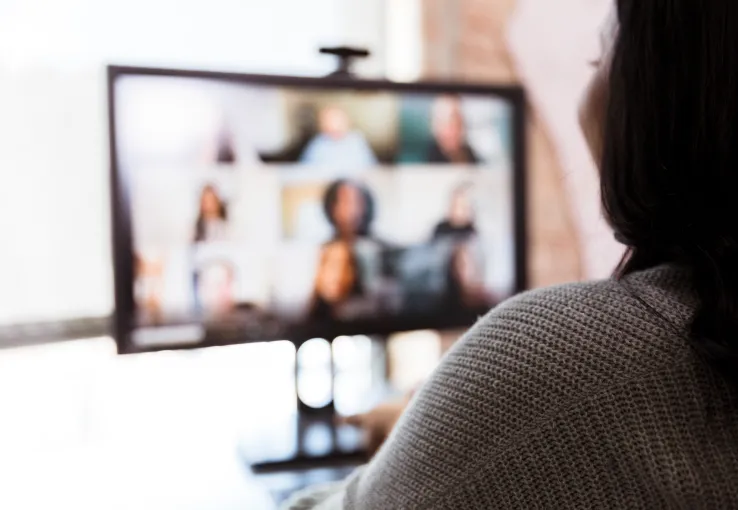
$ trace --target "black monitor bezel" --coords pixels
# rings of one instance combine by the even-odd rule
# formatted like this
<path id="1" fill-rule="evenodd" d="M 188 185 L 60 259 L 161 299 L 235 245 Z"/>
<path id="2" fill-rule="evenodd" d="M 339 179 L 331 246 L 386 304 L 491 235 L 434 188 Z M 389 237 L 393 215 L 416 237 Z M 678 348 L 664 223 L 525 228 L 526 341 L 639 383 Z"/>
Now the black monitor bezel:
<path id="1" fill-rule="evenodd" d="M 115 82 L 123 76 L 153 76 L 210 79 L 253 85 L 291 86 L 306 88 L 333 88 L 371 91 L 448 93 L 498 96 L 509 102 L 513 109 L 513 179 L 515 254 L 515 293 L 527 289 L 527 248 L 526 171 L 527 167 L 526 136 L 526 97 L 523 87 L 512 85 L 478 84 L 430 81 L 406 83 L 381 80 L 368 80 L 334 76 L 323 78 L 256 74 L 111 65 L 107 67 L 107 83 L 112 249 L 114 272 L 115 309 L 112 322 L 112 332 L 120 355 L 163 350 L 193 349 L 224 344 L 203 342 L 195 344 L 187 343 L 159 346 L 136 346 L 131 339 L 135 317 L 135 307 L 133 291 L 133 245 L 129 195 L 122 182 L 118 166 L 116 139 L 116 123 Z M 419 329 L 452 329 L 469 326 L 450 319 L 437 318 L 436 322 L 412 320 L 401 323 L 394 321 L 383 328 L 380 321 L 371 331 L 336 330 L 334 335 L 349 334 L 387 335 L 398 332 Z M 314 336 L 308 330 L 286 339 L 298 345 Z M 224 343 L 235 344 L 262 341 L 242 338 Z"/>

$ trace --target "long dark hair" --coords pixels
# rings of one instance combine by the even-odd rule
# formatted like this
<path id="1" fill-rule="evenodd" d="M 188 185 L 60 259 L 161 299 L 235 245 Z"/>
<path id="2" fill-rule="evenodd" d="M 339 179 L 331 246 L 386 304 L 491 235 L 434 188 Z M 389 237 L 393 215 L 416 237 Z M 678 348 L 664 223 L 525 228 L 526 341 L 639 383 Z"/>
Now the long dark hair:
<path id="1" fill-rule="evenodd" d="M 217 199 L 219 204 L 218 217 L 222 220 L 227 220 L 227 207 L 222 199 L 213 185 L 207 185 L 203 187 L 200 195 L 199 210 L 195 228 L 195 234 L 194 238 L 195 242 L 205 241 L 206 230 L 206 222 L 202 208 L 202 203 L 206 194 L 210 193 L 214 194 Z"/>
<path id="2" fill-rule="evenodd" d="M 317 281 L 325 263 L 324 260 L 327 254 L 327 250 L 335 243 L 342 243 L 339 241 L 331 241 L 323 245 L 319 258 L 319 265 L 318 270 L 315 276 L 315 281 L 307 316 L 311 320 L 329 320 L 334 318 L 334 306 L 326 301 L 319 293 Z M 353 281 L 351 286 L 345 298 L 350 298 L 364 295 L 365 289 L 363 274 L 358 256 L 352 247 L 348 245 L 349 255 L 348 263 L 353 273 Z"/>
<path id="3" fill-rule="evenodd" d="M 334 209 L 338 200 L 338 195 L 341 188 L 345 186 L 353 187 L 359 191 L 363 197 L 364 205 L 363 215 L 357 227 L 356 235 L 361 237 L 370 235 L 371 224 L 374 218 L 375 212 L 375 205 L 373 196 L 367 187 L 360 183 L 345 179 L 340 179 L 331 183 L 326 189 L 323 199 L 323 209 L 327 219 L 335 229 L 335 238 L 339 237 L 337 224 L 334 215 Z"/>
<path id="4" fill-rule="evenodd" d="M 727 0 L 700 2 L 677 0 L 617 0 L 619 28 L 611 57 L 608 104 L 605 118 L 601 184 L 603 209 L 618 239 L 629 248 L 615 274 L 620 277 L 664 263 L 677 264 L 689 271 L 700 303 L 691 327 L 691 341 L 698 351 L 727 371 L 738 369 L 738 45 L 734 36 L 738 25 L 738 2 Z"/>

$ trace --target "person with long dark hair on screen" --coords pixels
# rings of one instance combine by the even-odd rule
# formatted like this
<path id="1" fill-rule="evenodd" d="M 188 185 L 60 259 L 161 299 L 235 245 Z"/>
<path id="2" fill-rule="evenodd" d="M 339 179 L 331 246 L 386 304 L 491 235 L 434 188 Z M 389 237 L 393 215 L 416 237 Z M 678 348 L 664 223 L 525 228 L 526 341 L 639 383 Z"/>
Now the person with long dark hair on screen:
<path id="1" fill-rule="evenodd" d="M 211 185 L 206 185 L 203 189 L 200 196 L 199 209 L 198 215 L 195 227 L 195 233 L 194 238 L 195 242 L 217 241 L 224 240 L 227 236 L 227 208 L 224 202 L 219 195 L 215 187 Z"/>
<path id="2" fill-rule="evenodd" d="M 369 190 L 363 185 L 357 182 L 341 179 L 330 184 L 325 191 L 323 201 L 323 208 L 327 219 L 334 230 L 334 238 L 353 241 L 359 238 L 367 238 L 371 236 L 371 223 L 374 217 L 374 200 Z"/>
<path id="3" fill-rule="evenodd" d="M 473 164 L 478 163 L 479 159 L 468 142 L 465 122 L 462 111 L 460 99 L 456 96 L 450 95 L 444 95 L 435 99 L 431 108 L 431 129 L 432 137 L 426 157 L 429 163 L 453 164 Z"/>
<path id="4" fill-rule="evenodd" d="M 353 299 L 361 298 L 364 294 L 364 288 L 361 270 L 358 259 L 351 246 L 348 242 L 338 240 L 327 243 L 322 247 L 316 272 L 313 292 L 308 313 L 308 320 L 312 322 L 340 321 L 352 318 L 347 306 Z"/>
<path id="5" fill-rule="evenodd" d="M 717 509 L 738 508 L 738 199 L 738 43 L 738 3 L 732 0 L 617 0 L 617 17 L 581 110 L 581 124 L 600 173 L 603 210 L 618 239 L 628 248 L 612 279 L 532 291 L 503 303 L 476 324 L 450 352 L 403 413 L 391 435 L 369 464 L 344 483 L 303 498 L 300 508 L 386 509 L 391 508 L 455 509 L 522 508 L 662 508 Z"/>
<path id="6" fill-rule="evenodd" d="M 458 320 L 468 320 L 468 323 L 472 323 L 482 314 L 486 313 L 494 303 L 494 299 L 491 293 L 485 288 L 485 280 L 483 258 L 473 241 L 468 240 L 455 242 L 451 250 L 446 272 L 446 288 L 442 308 L 438 312 Z"/>
<path id="7" fill-rule="evenodd" d="M 439 223 L 435 228 L 433 234 L 433 240 L 449 238 L 463 239 L 475 235 L 477 231 L 475 223 L 475 213 L 471 195 L 472 185 L 469 183 L 464 183 L 454 188 L 452 192 L 449 207 L 446 218 Z"/>

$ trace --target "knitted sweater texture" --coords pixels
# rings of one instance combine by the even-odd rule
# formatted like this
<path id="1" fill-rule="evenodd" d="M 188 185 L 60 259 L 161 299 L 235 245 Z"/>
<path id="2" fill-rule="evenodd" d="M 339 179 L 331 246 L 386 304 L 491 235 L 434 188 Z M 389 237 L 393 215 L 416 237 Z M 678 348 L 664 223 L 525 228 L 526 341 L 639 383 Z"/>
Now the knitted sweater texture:
<path id="1" fill-rule="evenodd" d="M 370 463 L 341 485 L 306 504 L 295 503 L 295 508 L 318 508 L 339 502 L 345 509 L 550 509 L 554 508 L 651 509 L 665 508 L 706 509 L 738 508 L 738 388 L 695 354 L 688 341 L 688 328 L 697 305 L 686 272 L 661 266 L 618 281 L 573 284 L 526 293 L 499 306 L 482 319 L 457 344 L 418 393 L 384 446 Z"/>

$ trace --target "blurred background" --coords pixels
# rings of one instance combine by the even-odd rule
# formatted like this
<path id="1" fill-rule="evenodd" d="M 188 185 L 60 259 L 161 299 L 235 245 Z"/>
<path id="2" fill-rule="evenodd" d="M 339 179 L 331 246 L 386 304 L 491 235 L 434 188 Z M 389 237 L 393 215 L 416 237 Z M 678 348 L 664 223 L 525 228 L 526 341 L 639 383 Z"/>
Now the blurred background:
<path id="1" fill-rule="evenodd" d="M 201 508 L 271 508 L 285 491 L 330 476 L 318 469 L 299 478 L 253 478 L 234 447 L 254 430 L 294 413 L 294 346 L 280 342 L 118 357 L 103 320 L 113 311 L 113 282 L 111 265 L 105 65 L 116 64 L 311 76 L 331 73 L 336 61 L 317 52 L 320 46 L 346 44 L 370 49 L 373 56 L 356 64 L 358 76 L 406 81 L 437 79 L 525 86 L 528 96 L 528 172 L 529 280 L 532 287 L 609 275 L 621 253 L 600 216 L 595 170 L 577 126 L 577 103 L 591 72 L 587 62 L 598 57 L 600 28 L 611 6 L 607 0 L 228 0 L 0 0 L 0 415 L 0 508 Z M 387 352 L 388 384 L 396 393 L 413 388 L 427 376 L 460 333 L 424 331 L 390 337 Z M 378 382 L 370 372 L 350 383 L 363 398 L 347 399 L 343 411 L 354 412 L 371 407 Z M 351 366 L 373 356 L 366 337 L 344 341 L 344 371 L 360 373 Z M 73 330 L 56 331 L 49 323 L 81 319 L 77 336 Z"/>

